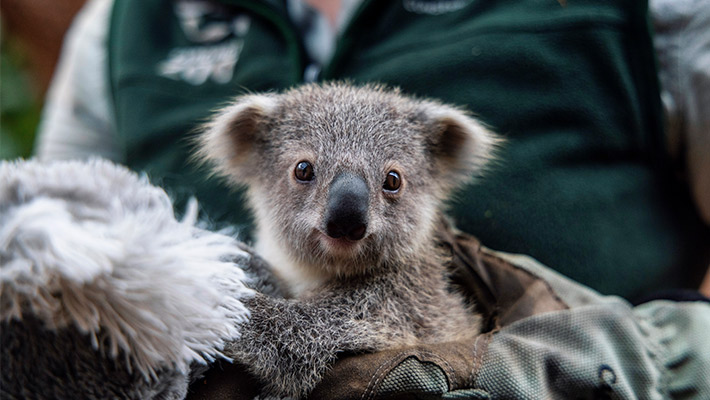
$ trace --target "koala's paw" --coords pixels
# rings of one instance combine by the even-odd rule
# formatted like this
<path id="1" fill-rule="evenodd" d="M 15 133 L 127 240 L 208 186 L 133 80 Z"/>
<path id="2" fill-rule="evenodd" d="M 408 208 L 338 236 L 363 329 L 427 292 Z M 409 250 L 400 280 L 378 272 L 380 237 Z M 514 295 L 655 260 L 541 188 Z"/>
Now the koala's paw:
<path id="1" fill-rule="evenodd" d="M 260 294 L 244 302 L 252 314 L 249 322 L 241 326 L 241 337 L 227 346 L 226 353 L 237 362 L 246 366 L 251 373 L 255 375 L 264 386 L 263 394 L 269 396 L 303 398 L 313 389 L 336 358 L 338 352 L 349 346 L 343 340 L 348 336 L 342 334 L 341 323 L 336 322 L 334 318 L 329 318 L 330 314 L 311 304 L 292 300 L 274 299 Z"/>

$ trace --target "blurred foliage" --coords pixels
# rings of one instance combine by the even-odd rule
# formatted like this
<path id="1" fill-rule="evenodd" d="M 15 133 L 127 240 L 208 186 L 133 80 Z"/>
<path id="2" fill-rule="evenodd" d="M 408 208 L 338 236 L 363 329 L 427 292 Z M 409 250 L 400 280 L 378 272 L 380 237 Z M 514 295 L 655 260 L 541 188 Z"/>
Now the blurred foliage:
<path id="1" fill-rule="evenodd" d="M 4 33 L 0 42 L 0 159 L 13 159 L 19 157 L 29 157 L 33 148 L 35 133 L 40 119 L 41 103 L 34 89 L 29 75 L 27 71 L 27 62 L 20 49 L 11 44 Z"/>

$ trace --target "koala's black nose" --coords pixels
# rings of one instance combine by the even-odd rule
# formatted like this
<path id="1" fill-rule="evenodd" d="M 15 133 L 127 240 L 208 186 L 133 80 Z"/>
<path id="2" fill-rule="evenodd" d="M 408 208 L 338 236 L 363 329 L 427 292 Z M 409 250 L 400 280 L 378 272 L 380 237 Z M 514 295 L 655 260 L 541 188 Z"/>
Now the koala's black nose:
<path id="1" fill-rule="evenodd" d="M 367 230 L 369 201 L 369 194 L 367 185 L 363 179 L 355 175 L 347 173 L 344 173 L 337 176 L 330 185 L 326 214 L 326 234 L 333 238 L 339 238 L 344 237 L 351 240 L 361 240 L 365 235 Z"/>

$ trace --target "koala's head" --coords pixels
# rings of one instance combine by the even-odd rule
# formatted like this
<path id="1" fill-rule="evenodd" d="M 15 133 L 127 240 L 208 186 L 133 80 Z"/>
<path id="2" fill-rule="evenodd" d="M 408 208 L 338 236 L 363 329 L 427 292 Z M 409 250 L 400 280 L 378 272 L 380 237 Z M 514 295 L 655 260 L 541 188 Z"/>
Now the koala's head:
<path id="1" fill-rule="evenodd" d="M 199 157 L 211 163 L 217 172 L 235 183 L 247 186 L 250 204 L 256 214 L 259 241 L 271 241 L 273 251 L 282 251 L 296 264 L 329 275 L 353 275 L 363 273 L 389 261 L 400 261 L 432 242 L 431 231 L 440 203 L 454 187 L 468 180 L 479 171 L 489 157 L 497 139 L 478 122 L 460 110 L 434 101 L 405 97 L 396 90 L 388 90 L 378 86 L 355 87 L 344 84 L 305 85 L 281 94 L 260 94 L 244 95 L 218 113 L 199 138 Z"/>

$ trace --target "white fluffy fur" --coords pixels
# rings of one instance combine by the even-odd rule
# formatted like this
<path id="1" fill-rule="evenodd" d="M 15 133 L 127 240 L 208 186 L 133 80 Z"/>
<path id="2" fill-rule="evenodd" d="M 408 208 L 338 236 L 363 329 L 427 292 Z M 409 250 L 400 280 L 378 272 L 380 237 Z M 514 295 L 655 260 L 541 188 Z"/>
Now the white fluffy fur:
<path id="1" fill-rule="evenodd" d="M 243 285 L 244 273 L 232 260 L 247 260 L 249 255 L 238 248 L 237 243 L 228 236 L 203 230 L 195 226 L 196 206 L 182 222 L 175 219 L 170 199 L 163 190 L 150 185 L 146 179 L 107 161 L 95 160 L 88 162 L 63 162 L 44 164 L 34 161 L 0 162 L 0 319 L 7 320 L 31 314 L 43 321 L 49 330 L 73 326 L 92 337 L 94 347 L 115 357 L 123 350 L 129 365 L 148 377 L 154 376 L 158 369 L 168 367 L 186 371 L 190 363 L 210 360 L 219 356 L 225 342 L 238 337 L 238 325 L 248 317 L 248 312 L 239 300 L 253 293 Z"/>

